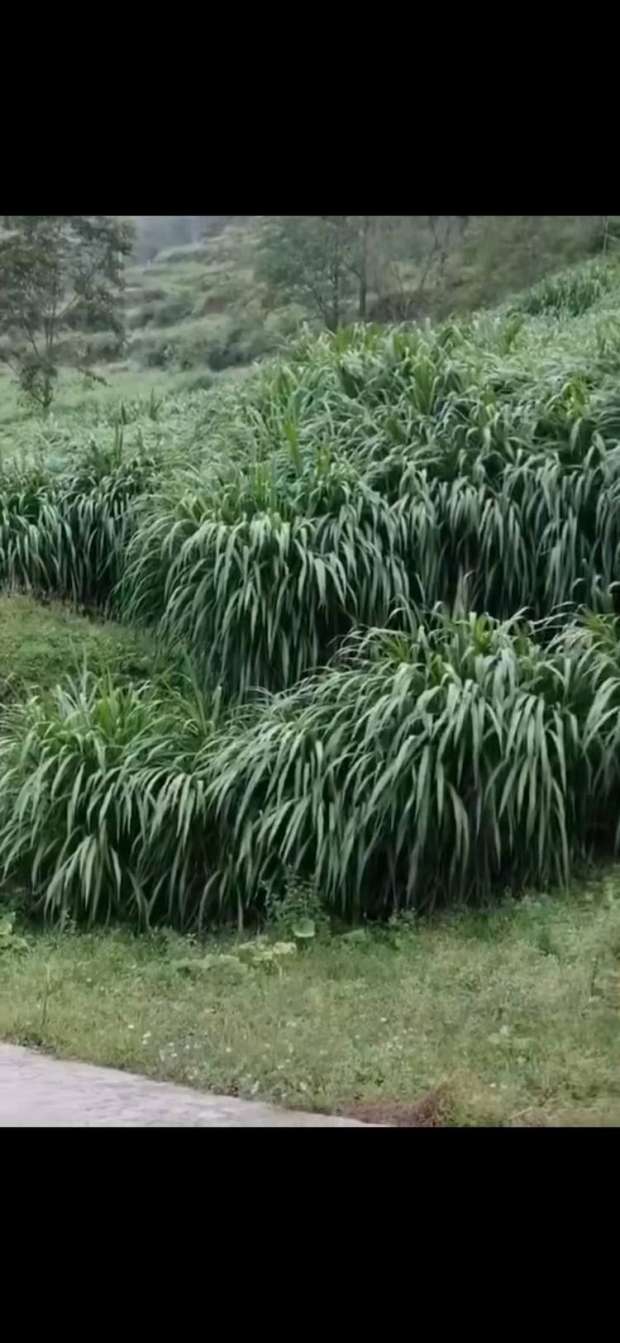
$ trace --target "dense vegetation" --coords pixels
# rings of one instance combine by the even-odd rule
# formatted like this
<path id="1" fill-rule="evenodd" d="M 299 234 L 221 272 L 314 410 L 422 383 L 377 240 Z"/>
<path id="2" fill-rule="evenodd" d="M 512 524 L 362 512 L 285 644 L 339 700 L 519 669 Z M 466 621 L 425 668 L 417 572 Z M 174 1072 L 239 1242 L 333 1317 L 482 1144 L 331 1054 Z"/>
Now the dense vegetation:
<path id="1" fill-rule="evenodd" d="M 431 326 L 357 327 L 315 337 L 307 333 L 287 353 L 239 383 L 126 405 L 113 424 L 103 402 L 78 424 L 40 430 L 36 453 L 4 460 L 0 482 L 0 580 L 4 587 L 62 599 L 152 633 L 163 657 L 149 679 L 85 672 L 48 693 L 12 701 L 4 712 L 0 745 L 0 860 L 5 879 L 26 889 L 34 906 L 55 917 L 161 919 L 184 926 L 252 915 L 295 882 L 312 887 L 331 911 L 347 919 L 485 898 L 495 891 L 567 881 L 577 861 L 614 850 L 619 796 L 620 630 L 613 605 L 619 572 L 620 410 L 615 384 L 620 363 L 619 286 L 614 264 L 596 261 L 543 282 L 495 312 Z"/>
<path id="2" fill-rule="evenodd" d="M 0 216 L 0 362 L 11 368 L 25 400 L 46 412 L 53 401 L 64 332 L 79 332 L 75 362 L 87 375 L 90 361 L 83 333 L 103 329 L 122 337 L 122 297 L 125 258 L 131 253 L 134 235 L 132 226 L 109 216 Z"/>
<path id="3" fill-rule="evenodd" d="M 275 351 L 307 320 L 318 330 L 325 325 L 345 325 L 358 318 L 390 323 L 430 316 L 437 321 L 454 312 L 464 313 L 499 301 L 563 267 L 617 245 L 618 220 L 614 217 L 582 216 L 452 216 L 172 217 L 134 218 L 137 230 L 135 262 L 127 271 L 125 339 L 112 330 L 99 329 L 88 336 L 88 347 L 106 375 L 108 365 L 199 379 L 244 366 Z"/>

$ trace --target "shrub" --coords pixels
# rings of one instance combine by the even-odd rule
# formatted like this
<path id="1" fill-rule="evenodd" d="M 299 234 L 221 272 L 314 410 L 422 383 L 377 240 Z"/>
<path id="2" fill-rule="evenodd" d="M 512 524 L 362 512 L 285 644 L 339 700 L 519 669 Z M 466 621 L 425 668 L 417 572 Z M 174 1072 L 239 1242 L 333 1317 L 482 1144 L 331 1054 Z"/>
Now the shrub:
<path id="1" fill-rule="evenodd" d="M 183 294 L 177 294 L 169 296 L 156 307 L 154 314 L 154 319 L 159 326 L 164 327 L 176 324 L 192 316 L 196 298 L 192 292 Z"/>
<path id="2" fill-rule="evenodd" d="M 165 369 L 171 366 L 174 361 L 175 355 L 174 347 L 169 337 L 161 336 L 142 348 L 139 352 L 139 359 L 145 369 Z"/>
<path id="3" fill-rule="evenodd" d="M 267 927 L 273 930 L 280 938 L 294 938 L 293 947 L 296 943 L 301 946 L 311 941 L 319 934 L 329 934 L 329 919 L 319 895 L 312 881 L 291 880 L 289 876 L 283 892 L 278 895 L 267 889 L 265 901 L 265 910 Z"/>
<path id="4" fill-rule="evenodd" d="M 57 344 L 58 356 L 70 366 L 74 365 L 78 367 L 97 361 L 105 362 L 118 360 L 124 353 L 126 343 L 124 333 L 112 330 L 100 330 L 88 332 L 67 333 Z"/>

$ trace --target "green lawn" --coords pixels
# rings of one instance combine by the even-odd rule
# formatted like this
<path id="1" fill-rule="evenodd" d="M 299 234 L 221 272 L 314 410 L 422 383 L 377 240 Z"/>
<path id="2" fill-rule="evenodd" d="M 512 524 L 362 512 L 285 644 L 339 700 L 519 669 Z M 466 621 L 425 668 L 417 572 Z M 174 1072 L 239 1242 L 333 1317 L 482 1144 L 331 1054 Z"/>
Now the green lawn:
<path id="1" fill-rule="evenodd" d="M 205 946 L 169 933 L 146 937 L 115 931 L 86 934 L 8 932 L 0 935 L 0 1034 L 4 1039 L 185 1084 L 247 1097 L 257 1096 L 292 1107 L 355 1111 L 364 1102 L 416 1102 L 435 1091 L 442 1123 L 470 1125 L 620 1125 L 620 875 L 616 870 L 603 880 L 564 896 L 530 899 L 483 914 L 454 915 L 415 926 L 337 936 L 271 962 L 245 965 L 235 957 L 239 942 L 213 939 Z"/>

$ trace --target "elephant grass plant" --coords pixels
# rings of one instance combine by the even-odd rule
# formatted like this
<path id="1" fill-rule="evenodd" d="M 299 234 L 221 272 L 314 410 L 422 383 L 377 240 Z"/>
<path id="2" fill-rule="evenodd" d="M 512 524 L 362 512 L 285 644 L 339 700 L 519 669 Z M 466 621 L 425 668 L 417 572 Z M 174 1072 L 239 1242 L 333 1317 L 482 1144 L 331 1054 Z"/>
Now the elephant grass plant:
<path id="1" fill-rule="evenodd" d="M 593 845 L 613 848 L 617 821 L 620 679 L 616 625 L 602 619 L 591 629 L 579 624 L 567 631 L 533 630 L 521 621 L 498 624 L 486 617 L 450 618 L 438 615 L 411 633 L 377 631 L 352 636 L 334 665 L 271 700 L 252 721 L 233 721 L 214 758 L 218 766 L 207 794 L 234 858 L 222 880 L 243 889 L 249 902 L 281 880 L 286 865 L 301 879 L 312 879 L 329 907 L 348 918 L 488 899 L 494 889 L 563 884 Z"/>
<path id="2" fill-rule="evenodd" d="M 55 921 L 92 922 L 114 918 L 144 926 L 158 917 L 184 927 L 207 885 L 214 854 L 208 826 L 204 781 L 196 759 L 207 750 L 212 727 L 204 701 L 199 696 L 152 686 L 115 686 L 109 677 L 98 680 L 87 672 L 76 681 L 69 680 L 45 698 L 34 697 L 5 715 L 0 751 L 0 862 L 5 877 L 28 888 L 32 909 Z"/>
<path id="3" fill-rule="evenodd" d="M 181 926 L 259 909 L 289 877 L 313 885 L 332 911 L 348 918 L 486 899 L 497 889 L 565 883 L 585 855 L 611 851 L 617 840 L 620 677 L 615 609 L 620 578 L 620 415 L 616 387 L 620 345 L 612 326 L 616 274 L 610 266 L 585 270 L 501 311 L 437 327 L 357 328 L 315 338 L 306 332 L 288 354 L 201 405 L 191 427 L 179 407 L 153 407 L 147 443 L 127 454 L 118 428 L 110 448 L 98 440 L 53 470 L 45 465 L 0 470 L 0 580 L 4 586 L 60 596 L 150 626 L 174 658 L 187 649 L 201 690 L 198 696 L 89 678 L 13 709 L 3 722 L 0 749 L 0 872 L 29 886 L 36 906 L 55 918 L 169 920 Z M 210 696 L 217 685 L 231 708 L 224 720 L 212 721 Z"/>

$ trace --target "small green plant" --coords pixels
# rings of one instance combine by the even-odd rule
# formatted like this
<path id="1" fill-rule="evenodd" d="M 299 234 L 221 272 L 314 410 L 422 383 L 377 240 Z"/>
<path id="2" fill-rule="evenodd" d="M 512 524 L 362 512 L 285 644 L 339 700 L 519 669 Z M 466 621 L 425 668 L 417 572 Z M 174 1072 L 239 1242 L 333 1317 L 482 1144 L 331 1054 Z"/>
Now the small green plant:
<path id="1" fill-rule="evenodd" d="M 25 938 L 19 936 L 16 932 L 15 925 L 16 921 L 14 912 L 0 915 L 0 954 L 11 954 L 22 953 L 28 950 L 28 943 Z"/>
<path id="2" fill-rule="evenodd" d="M 148 409 L 149 418 L 154 421 L 158 420 L 160 411 L 162 406 L 162 398 L 156 396 L 154 388 L 153 390 L 152 388 L 149 400 Z"/>
<path id="3" fill-rule="evenodd" d="M 539 951 L 546 956 L 553 956 L 557 957 L 558 953 L 556 944 L 548 926 L 544 923 L 538 932 L 537 941 L 537 946 Z"/>
<path id="4" fill-rule="evenodd" d="M 293 943 L 285 941 L 275 945 L 289 947 L 296 944 L 302 946 L 329 932 L 330 922 L 313 883 L 309 881 L 305 882 L 288 875 L 284 895 L 277 896 L 268 890 L 265 901 L 265 919 L 267 930 L 273 929 L 283 938 L 294 939 Z"/>

